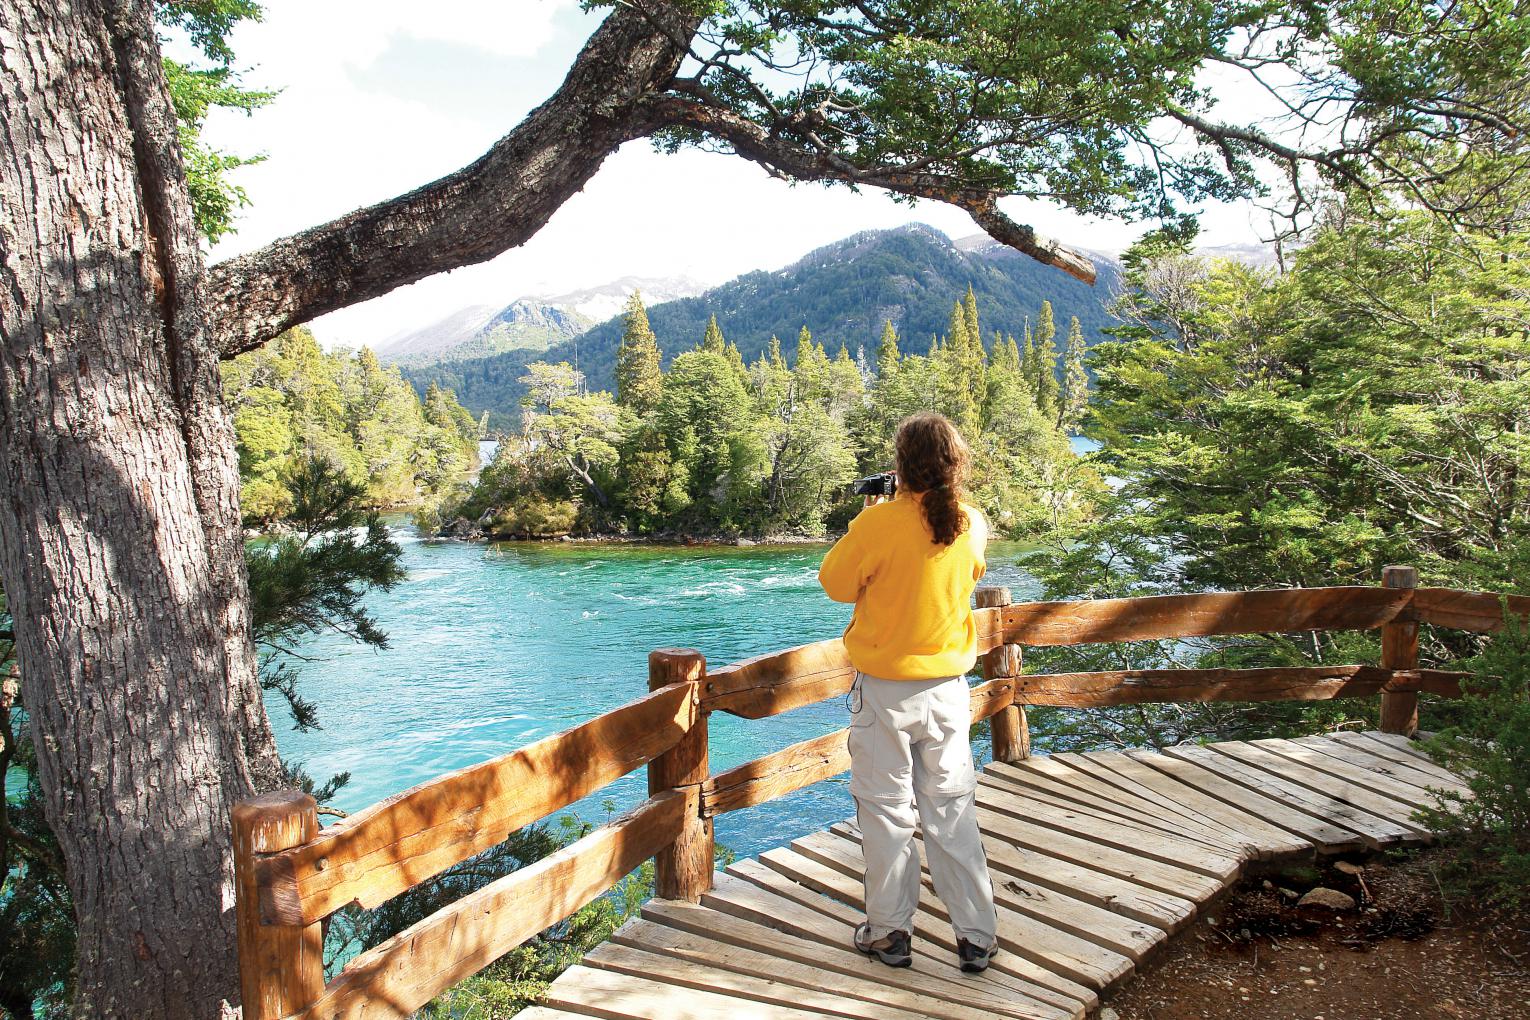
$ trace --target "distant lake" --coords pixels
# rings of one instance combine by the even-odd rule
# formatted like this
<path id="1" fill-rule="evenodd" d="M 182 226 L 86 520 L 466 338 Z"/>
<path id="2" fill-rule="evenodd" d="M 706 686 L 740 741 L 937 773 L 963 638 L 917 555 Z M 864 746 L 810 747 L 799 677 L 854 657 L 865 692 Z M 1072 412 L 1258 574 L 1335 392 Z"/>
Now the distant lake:
<path id="1" fill-rule="evenodd" d="M 409 575 L 393 592 L 373 595 L 368 603 L 391 639 L 391 648 L 376 652 L 335 636 L 320 636 L 300 651 L 317 659 L 302 666 L 302 693 L 318 705 L 323 730 L 294 732 L 284 706 L 273 696 L 268 703 L 283 757 L 302 762 L 318 781 L 344 770 L 353 775 L 334 805 L 350 812 L 444 772 L 503 754 L 645 694 L 649 649 L 694 646 L 716 665 L 841 633 L 850 608 L 830 602 L 817 586 L 816 569 L 826 547 L 704 548 L 562 544 L 427 542 L 402 517 L 390 520 Z M 854 808 L 842 778 L 716 820 L 717 838 L 744 857 L 850 817 Z M 768 719 L 744 721 L 719 712 L 710 718 L 711 766 L 716 772 L 846 724 L 841 698 Z M 1010 586 L 1019 598 L 1036 597 L 1037 583 L 1015 564 L 1024 546 L 994 544 L 986 583 Z M 586 820 L 604 820 L 606 798 L 625 811 L 647 796 L 642 769 L 575 807 Z"/>

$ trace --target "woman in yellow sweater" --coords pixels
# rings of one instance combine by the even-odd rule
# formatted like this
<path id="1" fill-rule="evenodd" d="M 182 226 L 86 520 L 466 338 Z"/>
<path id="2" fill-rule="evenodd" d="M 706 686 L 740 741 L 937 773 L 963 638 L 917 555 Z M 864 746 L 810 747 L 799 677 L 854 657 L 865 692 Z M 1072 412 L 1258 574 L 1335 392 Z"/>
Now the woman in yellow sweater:
<path id="1" fill-rule="evenodd" d="M 968 738 L 971 719 L 967 673 L 976 661 L 976 631 L 970 601 L 976 581 L 984 575 L 987 526 L 980 512 L 960 500 L 968 452 L 956 428 L 943 416 L 924 412 L 903 421 L 896 434 L 897 497 L 865 508 L 823 560 L 818 577 L 829 598 L 856 606 L 843 640 L 857 672 L 850 696 L 851 794 L 855 797 L 865 863 L 866 921 L 855 930 L 855 947 L 893 966 L 909 966 L 913 923 L 920 890 L 920 861 L 914 841 L 915 817 L 923 825 L 925 852 L 936 891 L 948 911 L 955 931 L 962 971 L 982 972 L 996 951 L 993 893 L 974 808 L 975 771 Z"/>

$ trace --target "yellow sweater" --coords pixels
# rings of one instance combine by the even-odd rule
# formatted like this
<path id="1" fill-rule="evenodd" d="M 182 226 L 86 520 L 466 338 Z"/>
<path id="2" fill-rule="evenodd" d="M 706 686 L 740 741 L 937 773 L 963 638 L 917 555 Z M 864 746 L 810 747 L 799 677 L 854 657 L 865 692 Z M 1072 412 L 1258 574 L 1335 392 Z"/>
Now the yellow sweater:
<path id="1" fill-rule="evenodd" d="M 962 503 L 969 525 L 950 546 L 937 546 L 924 519 L 918 496 L 901 491 L 894 500 L 865 508 L 821 562 L 819 581 L 831 600 L 857 604 L 843 639 L 852 662 L 860 672 L 890 680 L 918 680 L 966 674 L 976 661 L 976 631 L 970 600 L 976 582 L 986 571 L 987 524 L 978 510 Z"/>

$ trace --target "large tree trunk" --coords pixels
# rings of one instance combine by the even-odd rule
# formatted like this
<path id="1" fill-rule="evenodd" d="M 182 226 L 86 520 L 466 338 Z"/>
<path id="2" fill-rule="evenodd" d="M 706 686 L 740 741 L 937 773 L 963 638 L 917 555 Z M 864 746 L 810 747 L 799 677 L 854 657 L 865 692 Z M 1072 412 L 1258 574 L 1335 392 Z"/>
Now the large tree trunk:
<path id="1" fill-rule="evenodd" d="M 91 0 L 8 0 L 0 6 L 0 113 L 6 157 L 0 164 L 0 483 L 0 572 L 15 620 L 19 659 L 49 820 L 61 843 L 79 924 L 78 1016 L 208 1018 L 236 988 L 229 810 L 234 801 L 275 780 L 278 766 L 260 695 L 249 634 L 232 426 L 220 397 L 217 364 L 199 297 L 203 271 L 147 2 Z"/>

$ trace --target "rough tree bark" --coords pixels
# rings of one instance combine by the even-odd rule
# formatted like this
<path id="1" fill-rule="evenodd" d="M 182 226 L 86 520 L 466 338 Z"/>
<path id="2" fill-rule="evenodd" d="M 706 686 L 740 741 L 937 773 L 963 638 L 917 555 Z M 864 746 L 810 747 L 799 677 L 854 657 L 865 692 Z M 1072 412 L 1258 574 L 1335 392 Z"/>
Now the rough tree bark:
<path id="1" fill-rule="evenodd" d="M 0 448 L 0 569 L 16 625 L 17 649 L 49 821 L 59 837 L 79 924 L 79 1016 L 208 1017 L 235 987 L 228 808 L 263 782 L 275 782 L 278 765 L 256 678 L 239 530 L 237 462 L 200 294 L 204 274 L 148 5 L 68 0 L 8 1 L 0 6 L 0 122 L 6 157 L 0 164 Z"/>

